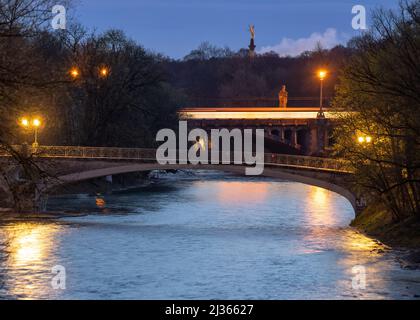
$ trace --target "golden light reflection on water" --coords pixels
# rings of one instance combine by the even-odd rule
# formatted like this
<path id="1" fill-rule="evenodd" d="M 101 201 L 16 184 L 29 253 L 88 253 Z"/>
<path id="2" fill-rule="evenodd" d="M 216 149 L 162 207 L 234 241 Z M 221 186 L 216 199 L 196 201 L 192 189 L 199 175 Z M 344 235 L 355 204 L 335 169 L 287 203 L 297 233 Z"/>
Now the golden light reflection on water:
<path id="1" fill-rule="evenodd" d="M 383 257 L 387 248 L 376 241 L 348 227 L 350 220 L 346 219 L 354 217 L 343 216 L 342 206 L 338 205 L 337 198 L 334 193 L 322 188 L 312 187 L 309 191 L 305 205 L 305 224 L 307 227 L 304 239 L 297 251 L 301 254 L 327 254 L 335 252 L 337 257 L 335 265 L 330 266 L 334 270 L 342 270 L 343 274 L 342 278 L 336 279 L 336 286 L 340 288 L 343 296 L 350 298 L 381 298 L 381 291 L 386 292 L 388 289 L 387 275 L 388 271 L 391 267 L 388 260 Z M 367 290 L 363 291 L 353 289 L 352 286 L 353 269 L 358 266 L 366 267 L 368 286 Z M 373 287 L 377 291 L 370 291 Z"/>
<path id="2" fill-rule="evenodd" d="M 53 224 L 41 224 L 35 223 L 23 222 L 13 224 L 2 228 L 2 237 L 6 244 L 7 258 L 5 262 L 6 266 L 5 271 L 6 284 L 11 295 L 21 298 L 38 298 L 44 294 L 49 290 L 50 278 L 45 277 L 51 275 L 51 268 L 56 264 L 54 261 L 54 250 L 57 245 L 57 236 L 61 229 L 60 226 Z"/>
<path id="3" fill-rule="evenodd" d="M 346 251 L 349 251 L 355 253 L 367 252 L 371 252 L 377 249 L 385 247 L 372 239 L 352 229 L 346 229 L 343 236 L 347 239 L 342 243 L 346 245 L 345 246 Z"/>
<path id="4" fill-rule="evenodd" d="M 337 214 L 333 207 L 333 198 L 332 200 L 333 193 L 325 189 L 312 186 L 310 189 L 307 199 L 303 199 L 306 203 L 306 207 L 307 219 L 310 223 L 312 225 L 327 226 L 336 225 L 338 220 Z"/>
<path id="5" fill-rule="evenodd" d="M 331 195 L 329 191 L 325 189 L 313 186 L 308 186 L 307 192 L 302 194 L 302 202 L 305 204 L 303 209 L 304 213 L 302 224 L 303 226 L 307 226 L 303 238 L 304 242 L 302 242 L 297 250 L 301 254 L 314 254 L 322 252 L 328 245 L 328 242 L 325 242 L 327 236 L 330 231 L 327 227 L 334 226 L 336 222 L 335 212 L 333 212 L 333 208 L 330 207 L 331 203 Z"/>
<path id="6" fill-rule="evenodd" d="M 356 252 L 361 253 L 368 253 L 378 248 L 378 243 L 353 229 L 348 227 L 350 220 L 348 221 L 343 217 L 343 213 L 340 206 L 337 206 L 337 200 L 334 193 L 326 189 L 315 187 L 311 187 L 306 205 L 306 219 L 311 230 L 311 232 L 307 235 L 310 237 L 319 237 L 325 240 L 329 240 L 329 234 L 334 236 L 339 235 L 346 240 L 339 243 L 344 245 L 340 249 L 347 252 L 352 253 Z"/>
<path id="7" fill-rule="evenodd" d="M 311 197 L 314 202 L 315 205 L 324 207 L 328 200 L 327 197 L 328 197 L 328 193 L 326 189 L 318 188 L 319 187 L 314 187 L 312 188 L 311 189 Z"/>
<path id="8" fill-rule="evenodd" d="M 337 279 L 337 286 L 342 287 L 343 295 L 347 295 L 347 297 L 356 298 L 382 299 L 384 297 L 383 293 L 389 292 L 391 283 L 389 280 L 391 270 L 396 267 L 392 264 L 396 263 L 391 257 L 386 258 L 387 252 L 389 248 L 366 236 L 352 229 L 349 228 L 342 231 L 341 238 L 337 243 L 337 249 L 344 253 L 337 261 L 337 265 L 342 267 L 348 279 L 352 279 L 355 275 L 355 268 L 364 268 L 366 275 L 366 290 L 358 290 L 352 287 L 351 281 Z"/>
<path id="9" fill-rule="evenodd" d="M 218 191 L 217 198 L 220 203 L 227 205 L 235 205 L 239 202 L 250 203 L 260 203 L 264 202 L 267 198 L 269 194 L 269 183 L 263 182 L 251 182 L 230 181 L 228 182 L 218 182 Z"/>
<path id="10" fill-rule="evenodd" d="M 96 197 L 95 200 L 96 206 L 101 209 L 104 209 L 106 207 L 106 203 L 105 199 L 100 197 Z"/>

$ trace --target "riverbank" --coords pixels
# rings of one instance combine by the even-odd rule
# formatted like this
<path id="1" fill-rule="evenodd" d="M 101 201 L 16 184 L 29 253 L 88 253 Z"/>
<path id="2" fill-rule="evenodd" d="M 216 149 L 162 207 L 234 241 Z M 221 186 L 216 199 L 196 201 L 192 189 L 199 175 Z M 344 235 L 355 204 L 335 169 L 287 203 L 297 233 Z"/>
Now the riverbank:
<path id="1" fill-rule="evenodd" d="M 399 223 L 393 222 L 389 213 L 380 205 L 372 205 L 369 207 L 353 220 L 351 226 L 370 236 L 374 237 L 386 244 L 393 247 L 403 247 L 416 249 L 420 249 L 420 219 L 410 218 Z"/>
<path id="2" fill-rule="evenodd" d="M 386 245 L 396 249 L 409 249 L 408 254 L 401 258 L 400 263 L 405 268 L 420 268 L 420 219 L 410 218 L 398 223 L 393 222 L 389 213 L 384 209 L 382 205 L 371 205 L 351 222 L 351 226 L 370 237 L 377 239 Z"/>
<path id="3" fill-rule="evenodd" d="M 34 212 L 30 213 L 17 213 L 9 209 L 2 209 L 0 212 L 0 223 L 4 223 L 18 221 L 37 221 L 56 220 L 62 218 L 86 216 L 86 213 L 76 213 L 52 212 L 38 213 Z"/>

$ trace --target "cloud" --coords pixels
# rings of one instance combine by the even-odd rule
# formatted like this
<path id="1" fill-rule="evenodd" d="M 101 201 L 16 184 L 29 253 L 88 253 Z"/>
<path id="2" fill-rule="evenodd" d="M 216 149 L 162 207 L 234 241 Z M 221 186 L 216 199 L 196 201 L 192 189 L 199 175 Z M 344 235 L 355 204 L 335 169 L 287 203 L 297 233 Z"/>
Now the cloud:
<path id="1" fill-rule="evenodd" d="M 279 44 L 272 46 L 268 46 L 264 47 L 258 52 L 262 54 L 272 51 L 277 53 L 281 56 L 296 56 L 306 51 L 314 50 L 319 42 L 324 49 L 330 49 L 339 44 L 342 43 L 338 38 L 337 34 L 337 30 L 333 28 L 329 28 L 322 34 L 317 32 L 312 34 L 307 38 L 292 39 L 288 38 L 283 38 Z"/>

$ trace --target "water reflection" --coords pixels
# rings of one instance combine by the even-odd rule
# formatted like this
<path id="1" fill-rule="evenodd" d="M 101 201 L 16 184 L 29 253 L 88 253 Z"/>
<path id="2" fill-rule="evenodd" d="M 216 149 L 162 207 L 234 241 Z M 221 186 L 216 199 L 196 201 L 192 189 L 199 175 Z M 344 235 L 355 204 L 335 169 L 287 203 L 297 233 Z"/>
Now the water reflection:
<path id="1" fill-rule="evenodd" d="M 325 189 L 317 187 L 312 187 L 311 190 L 311 198 L 314 205 L 318 206 L 325 207 L 328 201 L 328 191 Z"/>
<path id="2" fill-rule="evenodd" d="M 330 226 L 337 225 L 339 219 L 340 211 L 336 207 L 335 197 L 336 195 L 330 191 L 322 188 L 311 186 L 313 187 L 309 187 L 309 193 L 306 197 L 302 197 L 302 201 L 305 201 L 306 207 L 305 213 L 307 213 L 306 217 L 310 225 L 319 226 Z"/>
<path id="3" fill-rule="evenodd" d="M 363 267 L 366 277 L 366 288 L 363 290 L 355 290 L 349 281 L 337 280 L 337 285 L 343 288 L 342 295 L 347 298 L 372 299 L 376 299 L 387 298 L 391 296 L 390 292 L 390 288 L 394 285 L 391 280 L 395 271 L 396 264 L 393 256 L 387 254 L 387 247 L 370 238 L 351 229 L 345 229 L 340 232 L 340 240 L 336 244 L 337 249 L 345 253 L 337 261 L 337 267 L 342 269 L 347 278 L 350 279 L 354 277 L 355 273 L 353 272 L 354 268 Z M 399 289 L 400 298 L 406 295 L 414 289 L 407 286 Z"/>
<path id="4" fill-rule="evenodd" d="M 6 271 L 4 281 L 4 285 L 8 291 L 8 295 L 23 299 L 28 298 L 40 298 L 48 293 L 51 278 L 50 275 L 51 269 L 55 264 L 55 256 L 54 252 L 59 244 L 58 235 L 62 229 L 59 225 L 53 224 L 44 224 L 24 222 L 18 222 L 0 228 L 0 237 L 6 241 L 5 250 L 7 254 L 2 269 Z"/>
<path id="5" fill-rule="evenodd" d="M 106 202 L 104 198 L 100 197 L 96 197 L 95 201 L 96 205 L 99 209 L 104 209 L 106 206 Z"/>
<path id="6" fill-rule="evenodd" d="M 168 182 L 158 182 L 153 186 L 134 192 L 110 195 L 105 198 L 101 195 L 58 199 L 52 209 L 83 207 L 93 214 L 82 217 L 67 217 L 63 225 L 53 221 L 42 224 L 32 223 L 16 223 L 0 227 L 0 245 L 9 253 L 0 261 L 4 285 L 0 290 L 0 297 L 88 299 L 310 299 L 411 297 L 420 291 L 414 284 L 420 273 L 401 271 L 391 254 L 379 252 L 381 245 L 347 227 L 355 213 L 348 201 L 336 194 L 323 189 L 290 182 L 275 182 L 270 180 L 223 177 L 212 178 L 201 176 L 194 179 L 189 175 L 185 180 L 174 178 Z M 58 293 L 51 289 L 51 268 L 55 265 L 64 265 L 68 271 L 67 289 Z M 361 292 L 352 290 L 352 267 L 363 264 L 367 271 L 367 290 Z M 119 214 L 98 215 L 104 206 Z"/>
<path id="7" fill-rule="evenodd" d="M 269 182 L 264 182 L 231 181 L 227 182 L 219 182 L 217 192 L 217 198 L 219 202 L 225 205 L 230 205 L 234 206 L 238 203 L 263 203 L 267 198 L 269 194 Z"/>

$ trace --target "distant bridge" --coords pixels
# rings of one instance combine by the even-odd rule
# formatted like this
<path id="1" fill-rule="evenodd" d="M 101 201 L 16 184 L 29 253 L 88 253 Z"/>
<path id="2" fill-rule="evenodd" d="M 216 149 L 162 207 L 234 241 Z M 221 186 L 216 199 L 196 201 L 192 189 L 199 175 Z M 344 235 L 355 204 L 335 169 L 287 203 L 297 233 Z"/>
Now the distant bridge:
<path id="1" fill-rule="evenodd" d="M 266 138 L 266 152 L 283 153 L 302 155 L 326 155 L 333 142 L 331 138 L 333 130 L 338 118 L 347 112 L 332 112 L 326 108 L 324 111 L 324 117 L 319 117 L 320 107 L 289 107 L 285 108 L 275 107 L 250 107 L 246 106 L 226 107 L 194 107 L 181 109 L 179 113 L 180 118 L 187 121 L 190 128 L 199 128 L 209 131 L 213 129 L 223 128 L 230 129 L 264 129 Z"/>
<path id="2" fill-rule="evenodd" d="M 50 190 L 61 185 L 70 184 L 88 180 L 122 174 L 159 170 L 215 170 L 244 175 L 246 164 L 235 165 L 231 156 L 232 163 L 220 165 L 206 164 L 197 165 L 187 164 L 175 164 L 161 165 L 156 160 L 156 150 L 152 149 L 84 147 L 66 146 L 45 146 L 34 149 L 29 147 L 26 151 L 16 145 L 15 150 L 21 153 L 26 152 L 39 162 L 40 167 L 51 169 L 51 175 L 58 178 L 48 182 L 42 182 L 44 189 Z M 277 154 L 265 154 L 264 159 L 265 170 L 262 176 L 270 177 L 299 182 L 324 188 L 340 194 L 349 200 L 357 213 L 363 208 L 360 204 L 362 200 L 351 190 L 349 182 L 353 173 L 350 164 L 345 160 Z M 7 159 L 7 155 L 3 153 L 0 158 Z"/>

